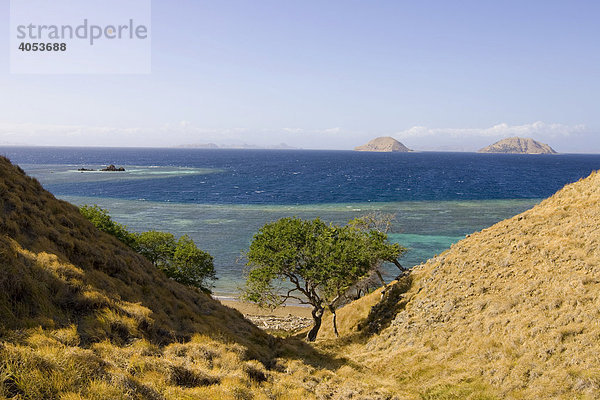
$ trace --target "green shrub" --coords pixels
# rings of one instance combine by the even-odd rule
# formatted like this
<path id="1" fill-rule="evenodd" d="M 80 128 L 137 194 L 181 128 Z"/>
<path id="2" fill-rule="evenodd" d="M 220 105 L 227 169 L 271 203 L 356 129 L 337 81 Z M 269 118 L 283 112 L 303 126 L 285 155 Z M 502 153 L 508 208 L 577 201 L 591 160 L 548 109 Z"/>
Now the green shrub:
<path id="1" fill-rule="evenodd" d="M 136 248 L 139 253 L 143 255 L 156 266 L 162 269 L 172 261 L 177 246 L 177 242 L 174 235 L 170 233 L 155 231 L 154 230 L 141 233 L 137 236 L 137 244 Z"/>
<path id="2" fill-rule="evenodd" d="M 109 215 L 107 210 L 101 208 L 97 205 L 83 205 L 80 209 L 81 214 L 85 217 L 100 230 L 113 236 L 130 247 L 135 249 L 136 243 L 136 239 L 135 235 L 129 232 L 125 226 L 114 221 L 112 219 Z"/>
<path id="3" fill-rule="evenodd" d="M 210 254 L 199 249 L 188 235 L 184 235 L 177 240 L 173 234 L 153 230 L 137 234 L 129 232 L 125 226 L 112 220 L 107 211 L 96 205 L 85 205 L 79 208 L 81 213 L 100 230 L 115 237 L 148 259 L 156 267 L 162 270 L 170 278 L 184 285 L 196 287 L 208 292 L 212 281 L 216 280 L 213 258 Z"/>
<path id="4" fill-rule="evenodd" d="M 189 236 L 185 235 L 178 240 L 173 256 L 172 265 L 170 270 L 171 276 L 176 281 L 189 286 L 193 286 L 207 289 L 210 281 L 216 280 L 216 276 L 214 268 L 213 257 L 209 254 L 197 248 L 193 240 Z"/>

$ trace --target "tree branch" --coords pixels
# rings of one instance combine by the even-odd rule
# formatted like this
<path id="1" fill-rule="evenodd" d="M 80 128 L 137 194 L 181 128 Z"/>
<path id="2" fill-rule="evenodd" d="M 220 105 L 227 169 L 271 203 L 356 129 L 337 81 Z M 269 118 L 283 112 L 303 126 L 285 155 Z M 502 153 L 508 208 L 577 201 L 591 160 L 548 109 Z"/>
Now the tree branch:
<path id="1" fill-rule="evenodd" d="M 403 272 L 408 270 L 408 269 L 402 266 L 397 259 L 394 259 L 390 261 Z"/>
<path id="2" fill-rule="evenodd" d="M 292 299 L 296 300 L 301 304 L 314 306 L 314 304 L 305 301 L 301 298 L 294 296 L 286 296 L 286 298 L 278 305 L 283 305 L 287 299 Z"/>
<path id="3" fill-rule="evenodd" d="M 294 275 L 290 273 L 284 273 L 285 276 L 294 284 L 295 284 L 297 289 L 308 298 L 309 296 L 310 298 L 309 292 L 302 288 L 302 287 L 297 277 Z"/>

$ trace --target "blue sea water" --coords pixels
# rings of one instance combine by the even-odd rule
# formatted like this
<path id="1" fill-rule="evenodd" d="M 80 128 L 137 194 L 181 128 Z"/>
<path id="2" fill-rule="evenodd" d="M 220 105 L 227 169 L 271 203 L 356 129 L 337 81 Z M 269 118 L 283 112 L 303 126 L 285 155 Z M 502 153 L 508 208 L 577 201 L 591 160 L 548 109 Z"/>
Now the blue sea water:
<path id="1" fill-rule="evenodd" d="M 409 248 L 401 263 L 409 266 L 415 265 L 441 252 L 466 235 L 528 209 L 566 184 L 577 180 L 600 168 L 600 155 L 517 155 L 462 153 L 368 153 L 345 151 L 151 149 L 3 147 L 0 152 L 37 179 L 56 196 L 76 204 L 97 204 L 107 209 L 116 220 L 137 231 L 152 229 L 170 231 L 178 235 L 189 234 L 199 246 L 213 254 L 219 277 L 214 292 L 223 295 L 233 295 L 243 278 L 243 252 L 248 246 L 254 232 L 265 223 L 286 216 L 315 217 L 340 224 L 371 211 L 396 213 L 391 239 Z M 109 164 L 126 167 L 126 172 L 77 172 L 82 167 L 98 169 Z M 388 277 L 396 272 L 390 268 Z"/>

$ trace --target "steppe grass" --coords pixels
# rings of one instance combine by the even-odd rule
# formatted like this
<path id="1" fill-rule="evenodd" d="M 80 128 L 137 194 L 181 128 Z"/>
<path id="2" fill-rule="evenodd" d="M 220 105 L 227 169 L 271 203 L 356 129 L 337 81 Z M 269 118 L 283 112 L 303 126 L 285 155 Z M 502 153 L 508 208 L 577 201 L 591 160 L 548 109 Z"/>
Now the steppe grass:
<path id="1" fill-rule="evenodd" d="M 439 256 L 414 269 L 411 275 L 393 283 L 382 297 L 380 289 L 338 311 L 339 339 L 333 335 L 328 315 L 314 347 L 295 337 L 276 338 L 259 330 L 236 311 L 223 306 L 205 294 L 170 281 L 143 258 L 113 238 L 96 230 L 72 205 L 58 200 L 7 160 L 0 158 L 0 399 L 489 399 L 512 398 L 593 399 L 600 391 L 600 268 L 600 175 L 596 173 L 585 180 L 569 186 L 531 210 L 472 235 Z"/>

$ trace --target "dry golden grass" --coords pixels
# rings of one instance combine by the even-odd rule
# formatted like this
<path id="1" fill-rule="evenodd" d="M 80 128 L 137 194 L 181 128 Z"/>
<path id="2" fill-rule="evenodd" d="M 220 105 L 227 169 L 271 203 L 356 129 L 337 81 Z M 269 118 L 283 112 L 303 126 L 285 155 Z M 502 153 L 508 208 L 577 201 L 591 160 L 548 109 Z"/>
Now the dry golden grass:
<path id="1" fill-rule="evenodd" d="M 532 209 L 470 236 L 439 256 L 414 269 L 411 274 L 412 284 L 409 290 L 393 302 L 400 306 L 390 325 L 379 334 L 371 335 L 363 329 L 368 318 L 377 320 L 370 307 L 379 304 L 380 295 L 375 293 L 338 311 L 338 320 L 344 334 L 340 340 L 333 340 L 328 326 L 324 326 L 322 346 L 332 352 L 347 354 L 349 358 L 366 366 L 376 375 L 389 378 L 410 388 L 406 397 L 441 399 L 452 398 L 582 398 L 600 398 L 600 199 L 600 173 L 595 173 L 586 179 L 568 186 Z"/>
<path id="2" fill-rule="evenodd" d="M 201 292 L 180 285 L 168 279 L 143 258 L 113 238 L 96 230 L 72 205 L 57 200 L 6 159 L 0 158 L 0 399 L 391 399 L 462 399 L 599 398 L 600 388 L 600 223 L 600 173 L 569 186 L 531 210 L 468 237 L 388 287 L 383 297 L 379 290 L 337 311 L 341 338 L 333 337 L 330 318 L 326 315 L 316 348 L 294 337 L 282 339 L 269 336 L 244 319 L 240 313 L 222 305 Z"/>
<path id="3" fill-rule="evenodd" d="M 390 398 L 390 392 L 369 382 L 365 373 L 347 366 L 344 361 L 319 351 L 296 339 L 278 339 L 268 335 L 243 318 L 242 314 L 219 303 L 200 291 L 188 288 L 168 279 L 145 259 L 132 251 L 114 238 L 99 231 L 81 216 L 77 208 L 65 202 L 59 201 L 6 159 L 0 157 L 0 399 L 310 399 L 321 398 L 342 399 L 348 397 L 382 399 Z"/>

